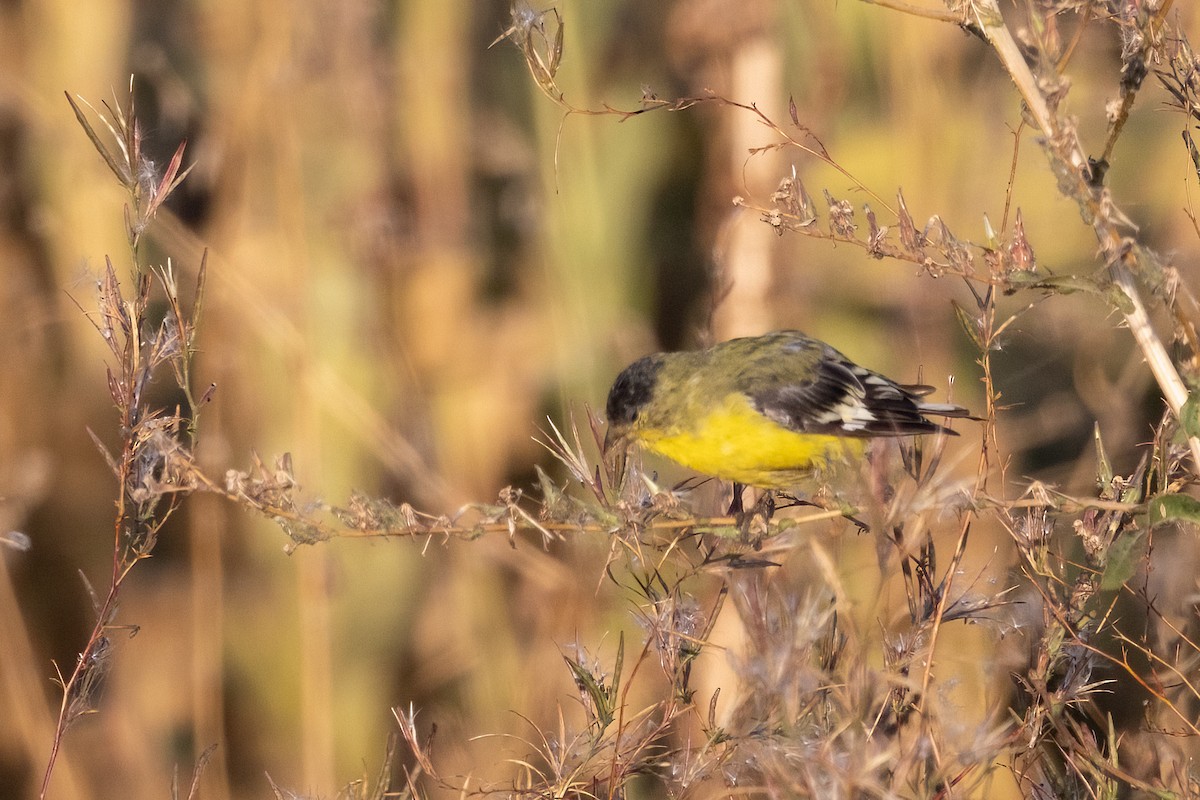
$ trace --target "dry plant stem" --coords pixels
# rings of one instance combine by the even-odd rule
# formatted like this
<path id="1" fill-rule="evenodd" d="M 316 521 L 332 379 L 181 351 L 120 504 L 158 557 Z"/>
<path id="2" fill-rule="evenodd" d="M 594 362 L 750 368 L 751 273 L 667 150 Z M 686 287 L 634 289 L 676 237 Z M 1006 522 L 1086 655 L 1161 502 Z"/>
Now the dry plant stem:
<path id="1" fill-rule="evenodd" d="M 143 155 L 141 127 L 134 113 L 132 87 L 125 107 L 116 99 L 102 114 L 81 98 L 79 104 L 67 94 L 68 101 L 85 133 L 126 191 L 125 230 L 131 256 L 131 287 L 126 298 L 110 258 L 97 284 L 99 308 L 91 322 L 109 350 L 108 393 L 119 414 L 120 454 L 114 457 L 93 433 L 89 432 L 108 463 L 117 484 L 110 582 L 103 600 L 92 595 L 96 621 L 69 677 L 58 676 L 63 695 L 38 798 L 45 799 L 67 729 L 77 718 L 94 710 L 91 701 L 111 656 L 109 636 L 113 630 L 121 588 L 137 564 L 150 555 L 165 522 L 177 508 L 182 494 L 191 488 L 182 484 L 195 442 L 195 425 L 199 404 L 190 391 L 190 359 L 193 354 L 197 315 L 183 313 L 171 264 L 155 269 L 140 260 L 141 239 L 164 202 L 189 172 L 182 165 L 184 147 L 181 143 L 161 177 L 151 161 Z M 148 405 L 147 387 L 168 368 L 187 399 L 188 412 L 155 410 Z M 151 302 L 165 300 L 167 315 L 157 323 L 151 321 Z M 202 260 L 196 290 L 197 309 L 202 296 L 205 271 Z M 83 105 L 99 118 L 99 128 L 84 114 Z M 99 129 L 108 131 L 115 144 L 107 145 Z M 156 285 L 162 296 L 151 298 Z"/>
<path id="2" fill-rule="evenodd" d="M 1130 668 L 1127 662 L 1107 652 L 1081 637 L 1078 632 L 1078 624 L 1068 619 L 1060 606 L 1035 582 L 1046 608 L 1050 610 L 1055 622 L 1071 641 L 1100 659 L 1107 661 L 1125 672 L 1151 695 L 1164 702 L 1167 707 L 1193 735 L 1200 735 L 1200 728 L 1179 709 L 1146 681 L 1137 670 Z M 1133 787 L 1160 797 L 1175 797 L 1119 768 L 1115 760 L 1111 763 L 1095 756 L 1088 749 L 1081 749 L 1081 752 L 1095 770 L 1118 780 L 1124 781 Z M 1065 739 L 1079 739 L 1079 734 L 1071 730 L 1077 723 L 1064 717 L 1059 713 L 1046 712 L 1047 720 Z M 1038 689 L 1038 701 L 1049 708 L 1057 706 L 1059 701 L 1050 696 L 1047 687 L 1041 685 Z M 1139 650 L 1143 648 L 1122 635 L 1118 635 L 1118 640 L 1132 644 Z M 1160 663 L 1167 663 L 1158 657 Z"/>
<path id="3" fill-rule="evenodd" d="M 60 678 L 62 689 L 62 697 L 48 760 L 44 773 L 38 797 L 43 800 L 46 796 L 57 759 L 69 722 L 72 704 L 76 696 L 77 689 L 87 672 L 91 670 L 101 644 L 105 640 L 104 631 L 104 621 L 110 617 L 119 592 L 120 582 L 119 548 L 114 552 L 113 579 L 108 593 L 98 612 L 100 621 L 94 628 L 84 649 L 78 656 L 76 665 L 69 678 L 64 681 Z M 117 535 L 119 539 L 120 522 L 118 516 Z"/>
<path id="4" fill-rule="evenodd" d="M 1130 268 L 1135 256 L 1123 247 L 1121 237 L 1111 225 L 1096 224 L 1095 228 L 1103 252 L 1121 254 L 1109 260 L 1108 266 L 1113 283 L 1129 298 L 1129 308 L 1124 313 L 1128 326 L 1166 400 L 1177 418 L 1188 396 L 1188 391 L 1160 338 L 1153 329 Z M 978 24 L 1020 92 L 1029 111 L 1051 148 L 1061 145 L 1068 150 L 1063 154 L 1072 166 L 1081 172 L 1087 169 L 1088 160 L 1076 138 L 1063 136 L 1054 114 L 1004 21 L 995 0 L 980 0 L 972 5 Z M 1200 438 L 1190 437 L 1188 442 L 1195 466 L 1200 469 Z"/>
<path id="5" fill-rule="evenodd" d="M 1121 105 L 1111 125 L 1109 135 L 1102 155 L 1099 160 L 1105 164 L 1109 161 L 1130 114 L 1137 96 L 1137 89 L 1139 85 L 1126 86 L 1123 81 Z M 1173 4 L 1173 0 L 1163 0 L 1150 22 L 1151 35 L 1144 38 L 1141 53 L 1143 58 L 1149 54 L 1156 39 Z M 1083 24 L 1079 28 L 1082 33 Z"/>
<path id="6" fill-rule="evenodd" d="M 131 484 L 134 462 L 138 455 L 138 443 L 135 433 L 142 408 L 134 399 L 132 386 L 127 384 L 123 388 L 126 392 L 120 429 L 127 431 L 117 477 L 118 491 L 116 507 L 110 586 L 104 600 L 96 610 L 97 621 L 70 677 L 62 683 L 62 699 L 50 753 L 39 795 L 45 798 L 63 738 L 72 718 L 79 711 L 73 706 L 88 690 L 82 687 L 107 655 L 102 651 L 107 647 L 106 631 L 115 613 L 121 587 L 135 565 L 145 556 L 139 552 L 131 555 L 121 543 L 125 534 L 134 542 L 152 532 L 161 522 L 145 521 L 130 513 L 128 506 L 128 488 Z M 132 340 L 126 350 L 135 368 L 142 343 Z M 131 316 L 140 320 L 142 308 L 135 307 Z"/>
<path id="7" fill-rule="evenodd" d="M 225 488 L 192 464 L 189 477 L 194 482 L 194 488 L 212 493 L 274 521 L 312 526 L 323 538 L 371 538 L 443 536 L 450 537 L 472 537 L 482 534 L 500 534 L 511 535 L 517 530 L 556 534 L 577 533 L 611 533 L 612 526 L 599 523 L 562 523 L 536 520 L 522 509 L 515 511 L 521 519 L 458 525 L 449 518 L 415 514 L 416 519 L 400 527 L 376 527 L 368 528 L 329 524 L 314 518 L 311 513 L 275 505 Z M 678 519 L 656 519 L 645 527 L 651 531 L 708 530 L 735 528 L 740 521 L 730 516 L 716 517 L 689 517 Z M 789 528 L 814 523 L 844 518 L 856 510 L 832 509 L 785 519 Z"/>
<path id="8" fill-rule="evenodd" d="M 923 712 L 931 683 L 934 658 L 938 638 L 950 599 L 955 577 L 958 573 L 964 556 L 973 515 L 968 514 L 962 522 L 955 552 L 946 573 L 945 584 L 940 593 L 936 610 L 932 617 L 933 622 L 930 637 L 927 656 L 922 676 L 921 693 L 918 703 Z M 927 719 L 927 715 L 923 714 L 923 718 Z"/>

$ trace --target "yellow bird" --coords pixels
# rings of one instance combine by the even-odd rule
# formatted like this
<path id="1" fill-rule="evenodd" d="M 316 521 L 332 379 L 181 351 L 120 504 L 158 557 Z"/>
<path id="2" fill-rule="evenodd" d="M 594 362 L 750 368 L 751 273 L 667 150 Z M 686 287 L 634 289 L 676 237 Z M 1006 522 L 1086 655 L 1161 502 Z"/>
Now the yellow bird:
<path id="1" fill-rule="evenodd" d="M 618 444 L 634 441 L 693 470 L 746 485 L 767 488 L 788 488 L 815 470 L 862 453 L 868 438 L 954 432 L 924 416 L 971 418 L 968 409 L 953 404 L 922 401 L 934 388 L 921 385 L 903 385 L 857 365 L 829 345 L 791 329 L 754 337 L 734 339 L 701 351 L 653 354 L 639 359 L 619 373 L 607 397 L 605 452 Z"/>

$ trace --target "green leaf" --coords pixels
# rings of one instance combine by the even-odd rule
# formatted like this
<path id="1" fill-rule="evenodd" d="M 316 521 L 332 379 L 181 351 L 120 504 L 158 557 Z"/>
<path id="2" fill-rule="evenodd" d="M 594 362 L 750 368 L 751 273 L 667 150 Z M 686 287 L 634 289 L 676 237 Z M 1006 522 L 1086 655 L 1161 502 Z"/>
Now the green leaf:
<path id="1" fill-rule="evenodd" d="M 985 344 L 982 339 L 980 333 L 979 326 L 975 318 L 961 305 L 956 301 L 952 300 L 952 305 L 957 319 L 961 327 L 976 348 L 981 351 L 985 349 Z"/>
<path id="2" fill-rule="evenodd" d="M 1200 401 L 1195 392 L 1190 392 L 1187 399 L 1179 410 L 1179 419 L 1181 426 L 1188 437 L 1195 437 L 1200 436 Z"/>
<path id="3" fill-rule="evenodd" d="M 1106 495 L 1111 495 L 1114 472 L 1105 450 L 1102 440 L 1098 422 L 1094 426 L 1094 438 L 1097 455 L 1098 467 L 1098 482 L 1101 492 Z"/>
<path id="4" fill-rule="evenodd" d="M 1062 294 L 1071 294 L 1077 292 L 1082 292 L 1092 294 L 1099 294 L 1101 290 L 1095 279 L 1089 276 L 1062 275 L 1058 276 L 1043 276 L 1027 284 L 1033 288 L 1039 288 Z"/>
<path id="5" fill-rule="evenodd" d="M 1028 288 L 1040 288 L 1047 277 L 1037 272 L 1028 270 L 1016 270 L 1004 276 L 1009 288 L 1009 293 Z"/>
<path id="6" fill-rule="evenodd" d="M 1134 310 L 1133 302 L 1126 292 L 1119 286 L 1115 285 L 1111 285 L 1106 288 L 1104 293 L 1111 305 L 1124 314 L 1131 314 Z"/>
<path id="7" fill-rule="evenodd" d="M 1161 494 L 1151 499 L 1148 504 L 1149 524 L 1154 526 L 1173 521 L 1189 522 L 1193 524 L 1200 524 L 1200 500 L 1187 495 L 1177 494 Z"/>
<path id="8" fill-rule="evenodd" d="M 1144 537 L 1142 531 L 1130 531 L 1114 540 L 1108 550 L 1106 563 L 1100 584 L 1102 590 L 1114 590 L 1119 588 L 1134 576 L 1145 554 Z"/>
<path id="9" fill-rule="evenodd" d="M 573 674 L 577 687 L 584 691 L 592 704 L 596 720 L 602 729 L 607 727 L 614 720 L 613 705 L 607 689 L 590 671 L 577 661 L 567 656 L 562 656 Z"/>
<path id="10" fill-rule="evenodd" d="M 619 636 L 618 648 L 614 667 L 612 683 L 609 689 L 608 694 L 610 701 L 610 706 L 615 706 L 615 702 L 618 696 L 624 657 L 624 634 L 622 631 Z"/>

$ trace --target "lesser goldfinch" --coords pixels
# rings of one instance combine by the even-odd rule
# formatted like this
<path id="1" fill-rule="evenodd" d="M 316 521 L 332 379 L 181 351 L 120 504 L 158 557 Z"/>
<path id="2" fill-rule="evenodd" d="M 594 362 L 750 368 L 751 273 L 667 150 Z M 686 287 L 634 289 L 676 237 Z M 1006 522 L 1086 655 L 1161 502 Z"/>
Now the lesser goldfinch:
<path id="1" fill-rule="evenodd" d="M 749 486 L 780 489 L 794 486 L 798 480 L 832 463 L 862 453 L 867 439 L 952 431 L 924 416 L 971 417 L 967 409 L 957 405 L 922 401 L 934 388 L 921 385 L 902 385 L 854 363 L 832 347 L 792 329 L 759 336 L 729 340 L 702 351 L 659 353 L 636 360 L 618 375 L 607 397 L 605 452 L 618 443 L 634 441 L 693 470 Z"/>

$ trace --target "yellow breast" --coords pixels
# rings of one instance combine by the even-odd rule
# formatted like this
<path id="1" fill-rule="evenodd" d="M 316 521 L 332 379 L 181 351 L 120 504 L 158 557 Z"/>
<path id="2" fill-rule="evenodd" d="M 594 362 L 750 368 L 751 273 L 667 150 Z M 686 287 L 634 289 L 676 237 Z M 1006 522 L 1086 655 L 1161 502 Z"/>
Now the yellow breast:
<path id="1" fill-rule="evenodd" d="M 646 447 L 696 471 L 749 485 L 770 488 L 787 488 L 812 471 L 824 468 L 831 462 L 861 454 L 864 448 L 863 440 L 830 435 L 796 433 L 759 414 L 744 395 L 732 393 L 721 406 L 700 417 L 696 424 L 686 429 L 642 430 L 637 434 Z"/>

